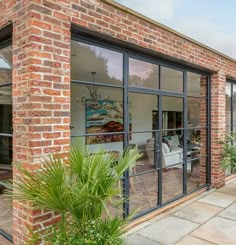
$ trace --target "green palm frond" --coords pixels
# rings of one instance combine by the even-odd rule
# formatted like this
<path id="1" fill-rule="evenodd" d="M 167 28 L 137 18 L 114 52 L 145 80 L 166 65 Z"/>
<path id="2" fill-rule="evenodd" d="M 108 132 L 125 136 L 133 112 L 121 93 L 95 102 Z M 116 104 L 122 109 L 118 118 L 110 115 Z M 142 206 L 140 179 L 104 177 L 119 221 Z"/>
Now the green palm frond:
<path id="1" fill-rule="evenodd" d="M 39 233 L 40 240 L 54 242 L 53 244 L 123 244 L 119 236 L 123 233 L 122 228 L 126 221 L 119 217 L 113 217 L 109 210 L 109 205 L 119 206 L 125 200 L 121 195 L 120 186 L 123 173 L 134 167 L 136 160 L 141 156 L 138 152 L 137 148 L 128 149 L 118 157 L 114 157 L 114 153 L 106 152 L 102 149 L 98 152 L 92 153 L 86 148 L 78 145 L 74 145 L 66 162 L 56 156 L 51 157 L 44 162 L 42 170 L 35 172 L 30 171 L 20 165 L 17 166 L 21 175 L 20 180 L 16 182 L 14 195 L 17 199 L 22 200 L 31 201 L 35 208 L 48 209 L 56 211 L 62 214 L 62 217 L 66 216 L 70 217 L 68 220 L 64 218 L 58 224 L 54 225 L 46 231 L 42 237 Z M 88 222 L 100 236 L 94 237 L 85 229 Z"/>
<path id="2" fill-rule="evenodd" d="M 232 133 L 226 136 L 226 140 L 220 142 L 222 145 L 221 158 L 222 156 L 221 162 L 221 166 L 224 171 L 228 170 L 232 173 L 235 174 L 236 172 L 236 133 Z"/>

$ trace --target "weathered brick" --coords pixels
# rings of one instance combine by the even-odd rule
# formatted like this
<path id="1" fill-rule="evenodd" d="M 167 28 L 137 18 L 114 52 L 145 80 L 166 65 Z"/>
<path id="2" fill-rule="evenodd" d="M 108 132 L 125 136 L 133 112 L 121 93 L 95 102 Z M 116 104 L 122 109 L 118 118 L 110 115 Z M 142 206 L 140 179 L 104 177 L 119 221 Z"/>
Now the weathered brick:
<path id="1" fill-rule="evenodd" d="M 226 76 L 236 79 L 236 62 L 201 46 L 184 37 L 177 35 L 162 27 L 121 9 L 117 9 L 111 4 L 106 4 L 102 1 L 68 0 L 60 0 L 56 1 L 46 0 L 18 1 L 10 0 L 8 1 L 0 1 L 0 26 L 6 25 L 10 20 L 13 24 L 13 35 L 12 39 L 13 55 L 13 89 L 12 93 L 13 99 L 13 124 L 14 130 L 13 141 L 14 161 L 26 166 L 31 171 L 36 171 L 42 166 L 38 164 L 40 157 L 57 152 L 62 157 L 66 157 L 70 146 L 70 79 L 70 54 L 71 24 L 75 24 L 89 29 L 106 36 L 111 36 L 138 46 L 151 50 L 154 55 L 181 62 L 200 69 L 209 70 L 213 73 L 211 82 L 212 96 L 211 101 L 212 106 L 211 137 L 212 172 L 212 185 L 219 187 L 224 183 L 224 174 L 219 167 L 220 157 L 220 146 L 217 142 L 225 136 L 225 82 Z M 22 206 L 14 201 L 14 222 L 13 231 L 15 244 L 23 244 L 27 231 L 25 227 L 42 228 L 57 221 L 59 217 L 54 217 L 52 213 L 48 214 L 30 212 L 33 207 L 27 207 L 22 212 Z M 205 165 L 202 161 L 200 165 L 201 181 L 205 181 L 206 172 Z M 206 124 L 206 109 L 201 107 L 201 125 Z M 206 153 L 206 148 L 201 145 L 201 151 Z M 206 136 L 206 132 L 202 132 L 201 136 Z M 17 170 L 14 170 L 14 175 L 17 176 Z M 203 137 L 202 142 L 207 138 Z"/>

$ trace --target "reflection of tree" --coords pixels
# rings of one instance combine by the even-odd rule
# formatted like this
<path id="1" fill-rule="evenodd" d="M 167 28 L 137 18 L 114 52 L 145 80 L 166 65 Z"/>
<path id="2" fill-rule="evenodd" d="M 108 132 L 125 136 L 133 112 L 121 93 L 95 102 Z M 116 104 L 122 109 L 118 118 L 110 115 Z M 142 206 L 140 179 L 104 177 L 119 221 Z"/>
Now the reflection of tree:
<path id="1" fill-rule="evenodd" d="M 105 49 L 101 49 L 96 47 L 84 44 L 77 43 L 76 46 L 75 52 L 79 54 L 80 59 L 84 59 L 84 62 L 83 60 L 79 60 L 79 65 L 75 68 L 74 72 L 77 74 L 76 78 L 77 80 L 79 75 L 79 80 L 83 80 L 86 81 L 91 80 L 92 82 L 92 76 L 91 72 L 96 72 L 95 78 L 95 82 L 105 82 L 109 81 L 109 83 L 114 84 L 120 83 L 121 82 L 117 79 L 109 75 L 108 66 L 108 62 L 110 66 L 115 66 L 115 62 L 116 56 L 113 57 L 114 61 L 109 58 L 105 57 L 106 55 L 106 50 Z M 78 62 L 77 58 L 75 61 Z"/>
<path id="2" fill-rule="evenodd" d="M 134 74 L 131 73 L 129 76 L 129 84 L 135 86 L 153 87 L 157 88 L 158 82 L 158 70 L 156 65 L 154 65 L 150 64 L 150 65 L 147 69 L 147 72 L 145 74 L 145 67 L 141 67 L 140 65 L 140 69 L 144 69 L 144 71 L 139 73 L 141 74 L 140 75 Z M 134 63 L 132 63 L 132 65 L 137 65 Z M 149 68 L 150 66 L 150 69 L 148 69 Z M 141 75 L 142 74 L 144 75 Z"/>

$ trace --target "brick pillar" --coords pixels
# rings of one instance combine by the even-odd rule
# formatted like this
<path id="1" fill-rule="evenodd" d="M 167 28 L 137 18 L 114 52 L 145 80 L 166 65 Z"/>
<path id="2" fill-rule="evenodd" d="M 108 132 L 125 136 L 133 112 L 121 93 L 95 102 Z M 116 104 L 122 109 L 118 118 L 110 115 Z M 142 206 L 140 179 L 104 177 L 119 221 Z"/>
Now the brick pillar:
<path id="1" fill-rule="evenodd" d="M 47 4 L 37 5 L 32 1 L 21 1 L 21 7 L 16 13 L 16 19 L 13 24 L 13 125 L 14 129 L 13 140 L 13 162 L 23 165 L 32 171 L 38 171 L 41 167 L 41 160 L 49 154 L 56 153 L 64 155 L 68 152 L 70 141 L 70 38 L 70 24 L 69 17 L 61 13 L 61 6 L 53 3 L 48 6 Z M 14 244 L 25 244 L 27 229 L 26 225 L 33 229 L 43 229 L 48 225 L 56 221 L 60 218 L 50 211 L 44 212 L 40 210 L 33 210 L 31 206 L 14 200 L 13 205 L 13 234 Z M 14 170 L 14 182 L 20 177 L 15 168 Z"/>
<path id="2" fill-rule="evenodd" d="M 200 175 L 200 183 L 204 185 L 205 183 L 206 185 L 206 175 L 207 171 L 206 164 L 206 155 L 208 154 L 207 149 L 207 128 L 206 130 L 207 122 L 207 101 L 205 98 L 200 100 L 200 126 L 202 127 L 200 130 Z M 201 76 L 200 81 L 200 94 L 202 97 L 206 97 L 207 95 L 207 76 Z"/>
<path id="3" fill-rule="evenodd" d="M 216 74 L 212 75 L 211 80 L 211 181 L 213 186 L 217 188 L 222 187 L 225 183 L 225 174 L 222 170 L 220 166 L 221 156 L 221 146 L 218 142 L 225 139 L 225 111 L 226 107 L 225 102 L 225 96 L 226 76 L 224 72 L 220 70 Z"/>

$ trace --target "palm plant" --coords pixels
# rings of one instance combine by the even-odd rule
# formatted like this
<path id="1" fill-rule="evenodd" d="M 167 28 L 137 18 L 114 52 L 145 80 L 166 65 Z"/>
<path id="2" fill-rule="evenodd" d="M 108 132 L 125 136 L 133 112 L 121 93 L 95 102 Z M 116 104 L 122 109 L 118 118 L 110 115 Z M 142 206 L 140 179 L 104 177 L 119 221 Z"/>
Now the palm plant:
<path id="1" fill-rule="evenodd" d="M 235 174 L 236 172 L 236 144 L 235 146 L 236 140 L 236 133 L 233 133 L 226 136 L 226 140 L 223 142 L 224 141 L 219 142 L 222 144 L 222 150 L 221 154 L 222 158 L 221 162 L 221 166 L 224 171 L 228 170 L 232 173 Z"/>
<path id="2" fill-rule="evenodd" d="M 29 240 L 33 245 L 39 241 L 45 243 L 49 242 L 53 244 L 68 244 L 72 245 L 83 244 L 123 244 L 121 237 L 123 233 L 123 227 L 128 221 L 119 216 L 113 216 L 109 211 L 109 205 L 113 204 L 117 206 L 117 199 L 122 199 L 120 196 L 120 180 L 124 172 L 140 157 L 137 148 L 125 151 L 122 157 L 114 161 L 114 154 L 102 151 L 95 153 L 90 153 L 89 151 L 77 146 L 72 148 L 70 155 L 66 162 L 55 156 L 46 161 L 42 170 L 32 173 L 19 165 L 19 169 L 22 174 L 22 179 L 15 184 L 15 198 L 24 201 L 31 201 L 35 208 L 50 210 L 54 210 L 61 215 L 61 221 L 50 227 L 42 234 L 39 232 L 32 232 Z"/>

